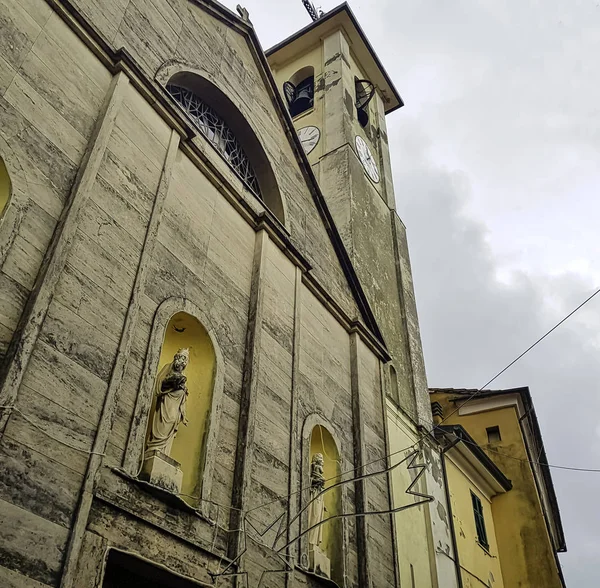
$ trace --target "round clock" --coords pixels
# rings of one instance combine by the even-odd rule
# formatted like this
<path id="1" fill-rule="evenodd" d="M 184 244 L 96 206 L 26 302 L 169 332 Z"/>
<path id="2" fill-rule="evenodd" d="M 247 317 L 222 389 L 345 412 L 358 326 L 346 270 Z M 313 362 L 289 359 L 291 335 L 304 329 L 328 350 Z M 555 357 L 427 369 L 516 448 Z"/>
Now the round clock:
<path id="1" fill-rule="evenodd" d="M 376 161 L 371 152 L 370 149 L 362 137 L 356 135 L 355 141 L 357 152 L 360 160 L 368 176 L 374 183 L 378 183 L 380 179 L 379 173 Z"/>
<path id="2" fill-rule="evenodd" d="M 298 130 L 298 135 L 307 156 L 314 149 L 319 142 L 320 136 L 320 131 L 318 127 L 312 126 L 306 126 Z"/>

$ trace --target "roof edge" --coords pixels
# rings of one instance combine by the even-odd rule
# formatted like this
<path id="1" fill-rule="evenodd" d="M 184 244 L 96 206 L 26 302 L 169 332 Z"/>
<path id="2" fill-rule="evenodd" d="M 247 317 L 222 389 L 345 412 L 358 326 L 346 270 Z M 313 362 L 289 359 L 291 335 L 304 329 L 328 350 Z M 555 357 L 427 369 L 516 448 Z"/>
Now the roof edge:
<path id="1" fill-rule="evenodd" d="M 460 395 L 452 399 L 453 403 L 467 400 L 459 396 L 471 396 L 475 399 L 514 394 L 520 395 L 525 411 L 525 417 L 529 420 L 534 437 L 540 449 L 540 453 L 537 462 L 540 466 L 541 473 L 546 487 L 558 538 L 557 552 L 567 552 L 566 541 L 556 494 L 539 424 L 533 403 L 532 397 L 528 385 L 509 389 L 488 390 L 445 388 L 429 388 L 430 394 L 443 393 Z M 526 443 L 526 449 L 529 454 L 529 449 Z"/>
<path id="2" fill-rule="evenodd" d="M 384 67 L 353 12 L 347 1 L 330 10 L 317 20 L 310 23 L 275 45 L 268 49 L 264 52 L 267 58 L 289 44 L 295 41 L 313 29 L 321 25 L 342 12 L 346 12 L 350 20 L 382 75 L 398 103 L 386 111 L 386 115 L 391 113 L 404 106 L 404 102 L 389 75 Z"/>
<path id="3" fill-rule="evenodd" d="M 500 468 L 493 462 L 469 434 L 462 425 L 440 425 L 436 428 L 444 433 L 453 435 L 457 441 L 465 444 L 465 446 L 474 456 L 488 471 L 506 492 L 511 490 L 513 486 L 511 480 L 507 478 Z M 454 445 L 450 445 L 447 449 L 449 449 Z"/>

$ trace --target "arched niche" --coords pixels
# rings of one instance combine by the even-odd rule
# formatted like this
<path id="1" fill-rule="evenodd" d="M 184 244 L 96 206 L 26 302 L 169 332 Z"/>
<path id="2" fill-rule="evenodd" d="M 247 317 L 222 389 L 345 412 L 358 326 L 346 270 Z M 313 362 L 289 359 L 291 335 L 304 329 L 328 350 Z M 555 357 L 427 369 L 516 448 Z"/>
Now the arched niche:
<path id="1" fill-rule="evenodd" d="M 311 466 L 314 456 L 318 453 L 323 454 L 323 476 L 325 480 L 323 500 L 325 509 L 323 520 L 339 515 L 343 513 L 342 505 L 346 495 L 346 485 L 336 486 L 327 492 L 327 488 L 340 481 L 343 468 L 338 438 L 328 423 L 317 414 L 313 414 L 308 417 L 304 425 L 304 454 L 302 478 L 303 487 L 308 488 L 311 484 Z M 330 578 L 343 587 L 346 564 L 345 558 L 347 541 L 347 532 L 343 518 L 334 518 L 322 525 L 322 537 L 319 547 L 330 562 Z M 314 558 L 310 555 L 311 547 L 308 535 L 304 535 L 301 547 L 301 563 L 313 571 Z M 307 510 L 301 524 L 305 531 L 309 528 L 309 511 Z M 311 501 L 310 491 L 306 491 L 303 498 L 304 506 Z"/>
<path id="2" fill-rule="evenodd" d="M 180 465 L 183 473 L 183 480 L 180 493 L 186 501 L 200 498 L 204 466 L 206 434 L 210 418 L 210 411 L 212 404 L 216 365 L 216 356 L 212 342 L 207 332 L 198 319 L 185 312 L 178 312 L 170 319 L 165 332 L 157 372 L 157 378 L 173 360 L 178 350 L 189 349 L 189 363 L 184 373 L 187 380 L 186 384 L 188 392 L 185 402 L 187 425 L 183 423 L 179 426 L 168 455 Z M 148 441 L 156 411 L 157 395 L 154 393 L 147 428 L 146 441 Z"/>
<path id="3" fill-rule="evenodd" d="M 2 219 L 7 208 L 9 203 L 12 191 L 12 185 L 10 177 L 7 169 L 3 159 L 0 156 L 0 220 Z"/>
<path id="4" fill-rule="evenodd" d="M 26 174 L 17 154 L 9 143 L 0 136 L 0 268 L 2 266 L 19 230 L 23 218 L 31 202 L 28 196 L 36 190 L 29 188 Z"/>
<path id="5" fill-rule="evenodd" d="M 157 80 L 168 90 L 169 86 L 179 87 L 189 91 L 207 105 L 225 123 L 237 140 L 256 178 L 258 189 L 253 189 L 253 183 L 245 180 L 232 163 L 231 159 L 213 140 L 212 132 L 206 133 L 205 125 L 199 125 L 195 117 L 185 105 L 175 100 L 222 157 L 232 168 L 248 189 L 258 197 L 281 223 L 285 225 L 285 216 L 284 205 L 272 166 L 260 141 L 250 124 L 226 93 L 204 75 L 196 70 L 181 69 L 182 64 L 167 64 L 157 72 Z"/>
<path id="6" fill-rule="evenodd" d="M 214 329 L 208 316 L 197 306 L 187 299 L 173 297 L 162 302 L 155 314 L 135 409 L 133 423 L 123 461 L 123 469 L 132 476 L 141 476 L 149 433 L 155 412 L 157 377 L 179 349 L 190 348 L 190 358 L 186 371 L 188 392 L 186 412 L 188 421 L 188 426 L 180 425 L 169 456 L 182 465 L 183 479 L 180 492 L 181 498 L 207 515 L 211 513 L 210 502 L 214 465 L 216 455 L 224 376 L 224 359 L 217 342 Z"/>

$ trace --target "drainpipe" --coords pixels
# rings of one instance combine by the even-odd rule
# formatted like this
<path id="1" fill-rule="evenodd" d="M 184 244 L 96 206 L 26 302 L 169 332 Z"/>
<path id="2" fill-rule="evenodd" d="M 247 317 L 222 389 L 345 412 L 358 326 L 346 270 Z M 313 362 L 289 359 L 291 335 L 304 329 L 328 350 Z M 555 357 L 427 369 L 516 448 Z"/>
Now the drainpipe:
<path id="1" fill-rule="evenodd" d="M 456 538 L 455 529 L 453 518 L 452 507 L 450 497 L 445 459 L 445 453 L 461 441 L 458 437 L 449 445 L 441 450 L 441 463 L 447 507 L 448 511 L 449 523 L 454 554 L 453 560 L 455 564 L 458 588 L 463 588 L 462 577 Z"/>

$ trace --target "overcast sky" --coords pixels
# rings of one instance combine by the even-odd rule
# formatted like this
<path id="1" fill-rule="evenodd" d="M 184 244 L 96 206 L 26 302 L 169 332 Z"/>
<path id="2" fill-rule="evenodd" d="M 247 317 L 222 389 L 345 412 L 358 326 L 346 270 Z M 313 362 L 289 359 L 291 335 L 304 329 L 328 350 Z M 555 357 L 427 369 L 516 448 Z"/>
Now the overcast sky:
<path id="1" fill-rule="evenodd" d="M 600 286 L 600 164 L 600 0 L 356 0 L 349 3 L 407 105 L 388 117 L 398 212 L 407 225 L 429 383 L 446 387 L 479 387 Z M 496 382 L 494 387 L 530 386 L 550 463 L 600 469 L 600 295 Z M 569 588 L 597 588 L 600 569 L 600 517 L 596 503 L 600 494 L 600 474 L 552 470 L 569 551 L 561 557 Z M 300 0 L 243 0 L 265 49 L 310 22 Z M 320 0 L 325 11 L 334 7 L 338 0 Z M 225 2 L 235 10 L 236 0 Z"/>

